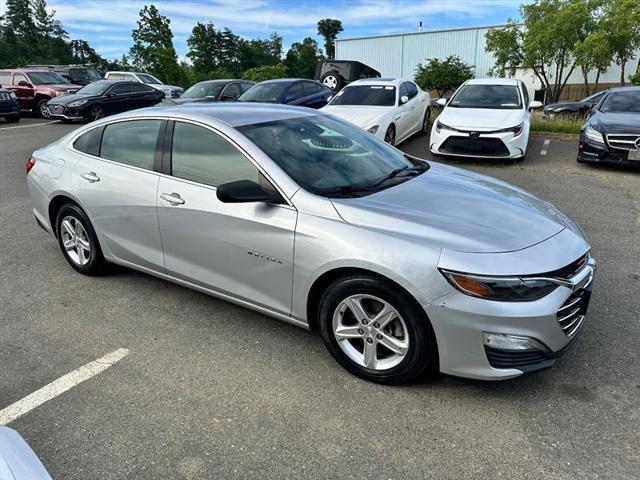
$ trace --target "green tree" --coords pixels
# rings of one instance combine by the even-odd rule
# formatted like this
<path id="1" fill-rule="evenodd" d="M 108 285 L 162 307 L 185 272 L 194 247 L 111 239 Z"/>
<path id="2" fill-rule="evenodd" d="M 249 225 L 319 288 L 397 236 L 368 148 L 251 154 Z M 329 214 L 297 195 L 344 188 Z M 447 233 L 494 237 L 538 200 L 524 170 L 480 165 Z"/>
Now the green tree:
<path id="1" fill-rule="evenodd" d="M 636 73 L 630 76 L 629 75 L 629 80 L 632 85 L 640 86 L 640 71 L 639 69 Z"/>
<path id="2" fill-rule="evenodd" d="M 287 74 L 287 67 L 281 63 L 276 65 L 264 65 L 246 70 L 241 78 L 257 82 L 285 77 Z"/>
<path id="3" fill-rule="evenodd" d="M 506 26 L 489 30 L 486 35 L 486 50 L 495 55 L 495 65 L 491 72 L 503 76 L 508 73 L 513 76 L 517 68 L 531 69 L 538 78 L 546 92 L 548 101 L 554 102 L 558 100 L 569 78 L 576 66 L 573 55 L 575 45 L 585 36 L 586 24 L 590 21 L 589 16 L 584 14 L 584 0 L 538 0 L 533 3 L 521 6 L 524 28 L 511 19 Z"/>
<path id="4" fill-rule="evenodd" d="M 187 43 L 189 50 L 186 56 L 192 61 L 193 68 L 199 80 L 203 80 L 207 78 L 207 74 L 217 69 L 219 65 L 218 51 L 219 45 L 219 35 L 215 28 L 214 24 L 210 22 L 203 24 L 198 22 L 193 28 L 191 35 L 187 38 Z"/>
<path id="5" fill-rule="evenodd" d="M 133 45 L 130 49 L 130 57 L 134 68 L 151 73 L 168 83 L 179 83 L 183 73 L 178 65 L 176 53 L 173 44 L 173 36 L 168 18 L 160 14 L 157 8 L 153 5 L 149 5 L 140 10 L 137 28 L 132 31 Z"/>
<path id="6" fill-rule="evenodd" d="M 339 33 L 343 31 L 342 22 L 339 20 L 327 18 L 318 21 L 317 26 L 317 34 L 325 38 L 325 53 L 329 59 L 333 59 L 335 55 L 335 41 Z"/>
<path id="7" fill-rule="evenodd" d="M 436 58 L 427 59 L 424 65 L 420 64 L 416 67 L 415 82 L 423 89 L 428 91 L 435 90 L 441 98 L 448 92 L 453 91 L 466 81 L 474 77 L 474 67 L 462 62 L 459 57 L 452 55 L 442 61 Z"/>
<path id="8" fill-rule="evenodd" d="M 244 71 L 257 67 L 275 65 L 281 62 L 282 52 L 282 37 L 274 32 L 269 39 L 263 39 L 241 40 L 239 48 L 239 55 L 240 69 Z"/>
<path id="9" fill-rule="evenodd" d="M 6 0 L 6 9 L 4 14 L 1 19 L 3 48 L 0 52 L 0 58 L 3 66 L 17 66 L 37 62 L 36 55 L 36 48 L 38 44 L 37 32 L 33 17 L 33 13 L 30 0 Z"/>
<path id="10" fill-rule="evenodd" d="M 620 84 L 625 86 L 625 72 L 627 63 L 632 59 L 635 53 L 640 46 L 640 2 L 637 0 L 607 0 L 603 6 L 603 12 L 602 21 L 605 32 L 606 31 L 615 63 L 620 66 L 621 70 L 620 75 Z"/>
<path id="11" fill-rule="evenodd" d="M 314 39 L 307 37 L 301 42 L 297 42 L 292 44 L 285 57 L 284 63 L 287 68 L 288 75 L 292 77 L 307 78 L 314 78 L 317 61 L 323 59 L 322 53 L 319 49 L 317 43 Z"/>
<path id="12" fill-rule="evenodd" d="M 590 95 L 589 81 L 588 76 L 589 72 L 596 70 L 596 75 L 594 81 L 594 93 L 598 90 L 600 76 L 609 68 L 613 54 L 609 40 L 609 34 L 602 28 L 597 26 L 597 29 L 588 34 L 584 39 L 577 42 L 574 49 L 575 62 L 580 68 L 583 76 L 585 87 L 585 94 Z"/>

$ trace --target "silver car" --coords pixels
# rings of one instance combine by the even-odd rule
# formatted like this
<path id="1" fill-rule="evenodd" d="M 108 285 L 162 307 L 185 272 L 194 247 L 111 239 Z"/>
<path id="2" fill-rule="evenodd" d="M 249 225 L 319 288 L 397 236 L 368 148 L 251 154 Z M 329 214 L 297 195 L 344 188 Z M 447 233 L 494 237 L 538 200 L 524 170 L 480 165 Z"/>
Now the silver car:
<path id="1" fill-rule="evenodd" d="M 89 276 L 99 273 L 107 261 L 120 264 L 227 300 L 302 327 L 319 330 L 329 351 L 347 370 L 370 381 L 404 384 L 429 371 L 485 380 L 507 379 L 549 366 L 570 346 L 584 325 L 594 270 L 588 242 L 580 228 L 555 206 L 504 182 L 464 170 L 408 156 L 349 123 L 318 111 L 278 105 L 230 104 L 157 107 L 126 113 L 86 125 L 33 154 L 27 165 L 29 190 L 37 223 L 56 236 L 63 254 L 74 269 Z"/>

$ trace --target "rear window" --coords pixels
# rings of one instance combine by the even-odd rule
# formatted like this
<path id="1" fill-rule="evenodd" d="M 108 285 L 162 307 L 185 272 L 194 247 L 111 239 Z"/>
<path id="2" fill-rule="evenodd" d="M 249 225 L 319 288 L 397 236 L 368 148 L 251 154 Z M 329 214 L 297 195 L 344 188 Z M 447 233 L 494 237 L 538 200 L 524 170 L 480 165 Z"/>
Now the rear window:
<path id="1" fill-rule="evenodd" d="M 394 86 L 382 85 L 368 85 L 364 86 L 349 86 L 338 92 L 330 104 L 333 105 L 354 105 L 377 106 L 394 106 L 396 101 L 396 89 Z"/>

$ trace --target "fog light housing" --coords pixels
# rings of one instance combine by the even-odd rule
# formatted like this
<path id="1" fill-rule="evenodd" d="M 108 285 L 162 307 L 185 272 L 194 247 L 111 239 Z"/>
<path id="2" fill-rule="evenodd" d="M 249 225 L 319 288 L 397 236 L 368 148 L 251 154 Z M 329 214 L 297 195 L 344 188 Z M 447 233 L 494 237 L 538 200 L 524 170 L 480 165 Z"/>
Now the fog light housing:
<path id="1" fill-rule="evenodd" d="M 530 337 L 513 335 L 482 332 L 483 344 L 487 347 L 496 349 L 514 351 L 532 351 L 549 352 L 548 348 L 536 339 Z"/>

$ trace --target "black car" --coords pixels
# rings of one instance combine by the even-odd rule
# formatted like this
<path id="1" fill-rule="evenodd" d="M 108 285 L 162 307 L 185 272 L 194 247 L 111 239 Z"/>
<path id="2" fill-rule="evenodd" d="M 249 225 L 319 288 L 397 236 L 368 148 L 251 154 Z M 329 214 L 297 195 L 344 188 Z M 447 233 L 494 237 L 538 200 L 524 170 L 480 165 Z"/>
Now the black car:
<path id="1" fill-rule="evenodd" d="M 318 109 L 326 105 L 328 101 L 333 94 L 330 88 L 316 81 L 301 79 L 278 79 L 260 82 L 254 85 L 238 98 L 238 101 L 245 102 L 277 103 Z"/>
<path id="2" fill-rule="evenodd" d="M 15 93 L 10 90 L 4 89 L 0 86 L 0 118 L 4 117 L 7 122 L 18 122 L 20 119 L 20 107 Z"/>
<path id="3" fill-rule="evenodd" d="M 621 87 L 609 90 L 594 109 L 581 130 L 577 162 L 589 162 L 622 164 L 640 167 L 640 87 Z"/>
<path id="4" fill-rule="evenodd" d="M 543 113 L 548 116 L 555 115 L 562 115 L 569 116 L 573 115 L 578 116 L 583 116 L 589 113 L 594 106 L 601 100 L 608 91 L 606 90 L 594 94 L 578 101 L 567 101 L 549 104 L 544 107 Z"/>
<path id="5" fill-rule="evenodd" d="M 337 92 L 350 83 L 357 80 L 367 78 L 381 78 L 380 72 L 358 61 L 340 60 L 326 60 L 324 61 L 318 61 L 314 78 L 326 86 L 330 88 L 333 92 Z"/>
<path id="6" fill-rule="evenodd" d="M 252 87 L 255 83 L 250 81 L 233 79 L 227 79 L 223 80 L 210 80 L 197 83 L 185 91 L 178 99 L 173 100 L 177 104 L 200 102 L 223 101 L 230 101 L 237 100 L 239 96 Z"/>
<path id="7" fill-rule="evenodd" d="M 47 106 L 51 117 L 69 121 L 96 120 L 104 116 L 154 105 L 160 102 L 164 97 L 164 92 L 160 91 L 141 83 L 125 81 L 99 80 L 83 87 L 75 93 L 54 98 L 48 102 Z"/>

